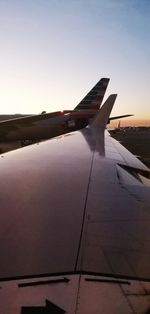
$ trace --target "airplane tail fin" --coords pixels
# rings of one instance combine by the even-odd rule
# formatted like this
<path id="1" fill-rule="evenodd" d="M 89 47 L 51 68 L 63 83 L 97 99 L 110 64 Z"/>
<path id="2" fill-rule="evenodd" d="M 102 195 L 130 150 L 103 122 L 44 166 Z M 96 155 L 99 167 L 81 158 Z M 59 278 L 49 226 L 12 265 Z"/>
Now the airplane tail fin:
<path id="1" fill-rule="evenodd" d="M 103 78 L 98 81 L 98 82 L 91 90 L 81 101 L 74 109 L 75 110 L 92 109 L 98 110 L 100 107 L 104 97 L 107 86 L 109 82 L 109 78 Z"/>
<path id="2" fill-rule="evenodd" d="M 92 120 L 91 127 L 97 128 L 97 127 L 105 129 L 109 120 L 109 117 L 111 112 L 117 96 L 117 94 L 113 94 L 109 96 L 99 111 L 97 115 L 93 121 Z"/>

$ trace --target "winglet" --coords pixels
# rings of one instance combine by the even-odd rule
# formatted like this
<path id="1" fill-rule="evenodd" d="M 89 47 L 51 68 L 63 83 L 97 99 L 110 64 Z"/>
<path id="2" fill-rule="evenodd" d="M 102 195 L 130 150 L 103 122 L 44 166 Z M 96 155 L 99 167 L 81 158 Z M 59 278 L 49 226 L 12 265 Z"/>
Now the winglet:
<path id="1" fill-rule="evenodd" d="M 92 127 L 97 128 L 95 127 L 99 127 L 105 129 L 107 124 L 109 120 L 109 117 L 111 112 L 117 96 L 117 94 L 113 94 L 109 96 L 99 111 L 95 119 L 92 121 L 91 126 Z"/>

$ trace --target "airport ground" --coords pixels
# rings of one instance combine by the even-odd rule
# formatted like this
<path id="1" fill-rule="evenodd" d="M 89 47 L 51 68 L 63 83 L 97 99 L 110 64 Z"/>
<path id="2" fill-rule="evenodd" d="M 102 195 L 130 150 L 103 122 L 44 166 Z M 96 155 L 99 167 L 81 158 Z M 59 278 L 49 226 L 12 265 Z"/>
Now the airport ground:
<path id="1" fill-rule="evenodd" d="M 111 132 L 111 135 L 117 140 L 131 152 L 139 158 L 147 165 L 150 167 L 150 127 L 128 127 L 124 128 L 121 128 L 117 130 L 117 129 Z"/>

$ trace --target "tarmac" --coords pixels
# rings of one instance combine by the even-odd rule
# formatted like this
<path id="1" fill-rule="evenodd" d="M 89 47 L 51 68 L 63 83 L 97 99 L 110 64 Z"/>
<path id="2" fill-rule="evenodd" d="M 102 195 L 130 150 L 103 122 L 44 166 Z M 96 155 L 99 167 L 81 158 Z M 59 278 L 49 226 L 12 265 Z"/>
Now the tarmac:
<path id="1" fill-rule="evenodd" d="M 121 128 L 110 132 L 112 137 L 113 137 L 117 140 L 131 152 L 135 155 L 143 162 L 148 166 L 150 167 L 150 127 L 138 127 L 134 128 L 131 127 L 127 128 Z"/>

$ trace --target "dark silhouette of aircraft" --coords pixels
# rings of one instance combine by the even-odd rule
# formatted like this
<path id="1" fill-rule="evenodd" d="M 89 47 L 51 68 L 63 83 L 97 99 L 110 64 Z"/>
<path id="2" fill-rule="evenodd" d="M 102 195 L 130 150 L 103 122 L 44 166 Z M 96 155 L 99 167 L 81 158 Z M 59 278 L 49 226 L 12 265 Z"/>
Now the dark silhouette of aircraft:
<path id="1" fill-rule="evenodd" d="M 97 113 L 101 105 L 109 82 L 109 78 L 101 78 L 98 82 L 84 98 L 80 102 L 75 108 L 74 110 L 67 110 L 48 113 L 43 112 L 39 115 L 33 115 L 21 117 L 17 117 L 10 119 L 11 115 L 8 115 L 8 120 L 6 115 L 2 115 L 1 119 L 6 119 L 0 122 L 0 142 L 11 141 L 20 141 L 23 145 L 27 143 L 32 143 L 32 141 L 38 141 L 50 138 L 73 131 L 84 128 Z M 116 119 L 119 117 L 112 117 L 108 120 Z M 119 118 L 129 116 L 131 115 L 123 115 Z"/>

